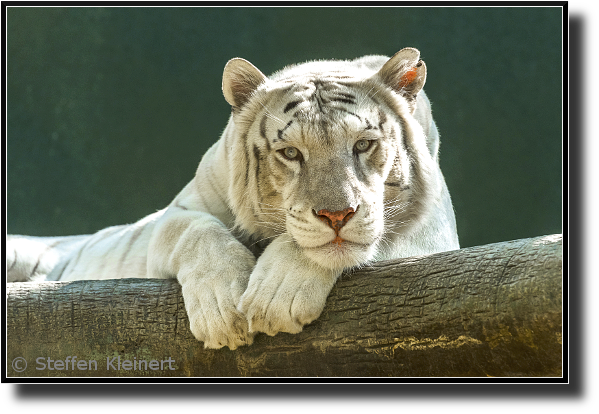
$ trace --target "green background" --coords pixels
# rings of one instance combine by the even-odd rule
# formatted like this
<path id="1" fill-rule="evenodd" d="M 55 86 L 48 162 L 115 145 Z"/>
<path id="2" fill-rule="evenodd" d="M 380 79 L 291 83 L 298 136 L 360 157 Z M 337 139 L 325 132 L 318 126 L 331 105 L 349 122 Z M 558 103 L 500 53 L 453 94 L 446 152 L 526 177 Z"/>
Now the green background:
<path id="1" fill-rule="evenodd" d="M 219 137 L 231 112 L 221 93 L 221 71 L 229 58 L 245 57 L 267 74 L 293 63 L 313 59 L 352 58 L 368 54 L 391 55 L 405 46 L 417 47 L 429 68 L 426 88 L 441 135 L 441 163 L 454 203 L 462 247 L 562 232 L 562 8 L 11 8 L 7 10 L 7 233 L 50 235 L 89 233 L 110 225 L 132 222 L 167 205 L 193 176 L 203 152 Z"/>

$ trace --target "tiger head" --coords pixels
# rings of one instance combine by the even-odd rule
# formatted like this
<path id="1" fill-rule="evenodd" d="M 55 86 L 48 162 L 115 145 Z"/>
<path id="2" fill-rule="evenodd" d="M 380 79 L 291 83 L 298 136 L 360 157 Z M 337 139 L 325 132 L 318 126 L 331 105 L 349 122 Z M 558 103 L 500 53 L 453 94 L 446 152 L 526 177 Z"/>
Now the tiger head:
<path id="1" fill-rule="evenodd" d="M 425 82 L 426 68 L 416 49 L 405 48 L 389 59 L 381 56 L 369 56 L 352 61 L 316 61 L 288 67 L 267 78 L 247 60 L 236 58 L 226 64 L 223 79 L 223 93 L 233 112 L 224 137 L 228 151 L 230 174 L 229 195 L 237 226 L 255 239 L 270 239 L 287 232 L 309 258 L 322 266 L 336 270 L 357 266 L 382 256 L 398 235 L 405 234 L 425 214 L 430 200 L 436 190 L 436 163 L 427 146 L 423 129 L 414 116 L 418 95 Z"/>

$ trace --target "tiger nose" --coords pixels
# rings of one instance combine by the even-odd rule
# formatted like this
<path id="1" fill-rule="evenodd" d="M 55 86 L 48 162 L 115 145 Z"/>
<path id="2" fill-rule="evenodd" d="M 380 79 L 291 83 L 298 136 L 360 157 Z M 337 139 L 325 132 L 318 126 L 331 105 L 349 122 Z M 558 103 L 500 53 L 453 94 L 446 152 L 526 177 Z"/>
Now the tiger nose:
<path id="1" fill-rule="evenodd" d="M 315 213 L 319 219 L 326 223 L 330 227 L 338 233 L 341 228 L 353 217 L 358 207 L 355 208 L 349 207 L 343 210 L 331 212 L 326 209 L 322 209 Z"/>

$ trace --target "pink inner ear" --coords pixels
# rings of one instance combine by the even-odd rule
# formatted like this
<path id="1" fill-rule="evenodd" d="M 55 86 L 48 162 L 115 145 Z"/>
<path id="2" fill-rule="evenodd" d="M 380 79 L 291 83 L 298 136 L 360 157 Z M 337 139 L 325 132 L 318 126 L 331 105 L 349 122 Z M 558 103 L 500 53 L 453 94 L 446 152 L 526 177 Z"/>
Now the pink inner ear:
<path id="1" fill-rule="evenodd" d="M 401 76 L 399 84 L 399 88 L 404 88 L 411 84 L 416 78 L 417 76 L 417 69 L 418 68 L 414 67 L 407 71 Z"/>

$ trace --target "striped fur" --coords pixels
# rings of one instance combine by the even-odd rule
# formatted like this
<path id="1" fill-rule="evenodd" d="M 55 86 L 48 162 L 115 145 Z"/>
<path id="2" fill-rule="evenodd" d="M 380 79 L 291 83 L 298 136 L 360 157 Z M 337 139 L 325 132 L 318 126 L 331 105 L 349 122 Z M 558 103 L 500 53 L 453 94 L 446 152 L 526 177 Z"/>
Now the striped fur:
<path id="1" fill-rule="evenodd" d="M 267 77 L 246 60 L 235 58 L 226 65 L 223 77 L 223 92 L 233 111 L 223 135 L 202 158 L 195 177 L 166 208 L 130 225 L 111 227 L 93 235 L 64 238 L 30 238 L 15 235 L 8 238 L 7 267 L 10 282 L 44 278 L 51 280 L 97 279 L 120 277 L 177 278 L 181 284 L 192 333 L 209 348 L 235 347 L 251 343 L 255 333 L 297 332 L 320 315 L 329 292 L 342 270 L 378 260 L 430 253 L 459 248 L 452 205 L 438 162 L 438 134 L 423 87 L 427 70 L 416 49 L 406 48 L 392 57 L 368 56 L 351 61 L 317 61 L 291 66 Z"/>

